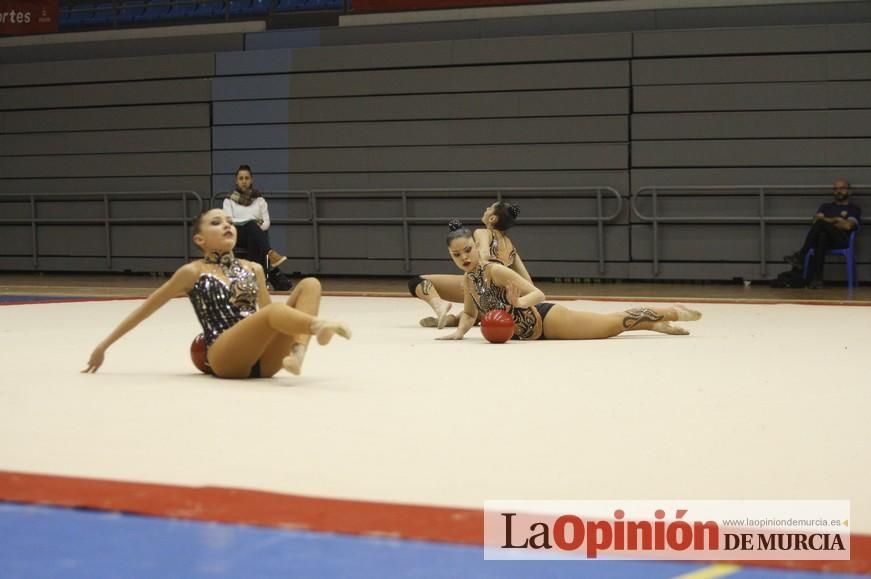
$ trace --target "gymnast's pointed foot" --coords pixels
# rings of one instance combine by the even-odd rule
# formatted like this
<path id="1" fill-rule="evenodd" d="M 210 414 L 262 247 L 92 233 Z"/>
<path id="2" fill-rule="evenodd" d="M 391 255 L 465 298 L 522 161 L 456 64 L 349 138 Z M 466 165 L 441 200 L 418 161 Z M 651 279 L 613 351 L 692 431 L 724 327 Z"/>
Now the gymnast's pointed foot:
<path id="1" fill-rule="evenodd" d="M 316 319 L 311 323 L 311 331 L 320 345 L 327 345 L 336 334 L 347 339 L 351 339 L 351 331 L 348 325 L 342 322 L 328 320 Z"/>
<path id="2" fill-rule="evenodd" d="M 429 317 L 425 317 L 419 320 L 420 327 L 434 328 L 438 327 L 438 318 L 431 316 Z M 445 322 L 444 327 L 458 327 L 459 317 L 453 314 L 448 313 L 445 318 Z"/>
<path id="3" fill-rule="evenodd" d="M 437 329 L 444 329 L 452 304 L 448 302 L 442 302 L 438 307 L 436 311 L 437 315 Z"/>
<path id="4" fill-rule="evenodd" d="M 701 319 L 702 313 L 696 310 L 690 309 L 683 305 L 679 304 L 675 304 L 673 307 L 677 314 L 677 321 L 695 321 Z"/>
<path id="5" fill-rule="evenodd" d="M 295 375 L 300 375 L 302 366 L 307 349 L 306 345 L 300 343 L 296 343 L 292 346 L 290 354 L 283 359 L 282 363 L 285 370 Z"/>
<path id="6" fill-rule="evenodd" d="M 683 328 L 678 326 L 674 326 L 670 323 L 666 321 L 662 321 L 652 324 L 651 330 L 657 332 L 672 335 L 688 335 L 691 333 L 689 331 Z"/>

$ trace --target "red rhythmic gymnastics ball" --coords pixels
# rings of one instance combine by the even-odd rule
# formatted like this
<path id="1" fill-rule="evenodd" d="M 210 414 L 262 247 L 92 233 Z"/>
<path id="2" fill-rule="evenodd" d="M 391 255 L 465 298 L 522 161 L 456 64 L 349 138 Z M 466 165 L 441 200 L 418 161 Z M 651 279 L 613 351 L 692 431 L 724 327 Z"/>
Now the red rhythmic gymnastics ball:
<path id="1" fill-rule="evenodd" d="M 203 334 L 196 336 L 191 344 L 190 351 L 191 359 L 194 365 L 202 372 L 207 374 L 211 374 L 211 370 L 206 361 L 206 351 L 205 342 Z"/>
<path id="2" fill-rule="evenodd" d="M 481 328 L 483 336 L 491 343 L 503 343 L 511 339 L 513 335 L 515 326 L 513 318 L 506 310 L 496 309 L 488 312 L 484 315 L 481 321 Z"/>

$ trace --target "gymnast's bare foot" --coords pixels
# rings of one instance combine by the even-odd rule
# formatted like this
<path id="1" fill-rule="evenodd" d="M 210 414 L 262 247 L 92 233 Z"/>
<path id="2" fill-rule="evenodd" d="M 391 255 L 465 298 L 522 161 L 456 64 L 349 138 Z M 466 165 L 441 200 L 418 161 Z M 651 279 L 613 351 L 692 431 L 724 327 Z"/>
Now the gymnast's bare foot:
<path id="1" fill-rule="evenodd" d="M 336 334 L 347 339 L 351 339 L 351 330 L 345 323 L 327 320 L 315 319 L 311 325 L 311 331 L 320 345 L 327 345 Z"/>

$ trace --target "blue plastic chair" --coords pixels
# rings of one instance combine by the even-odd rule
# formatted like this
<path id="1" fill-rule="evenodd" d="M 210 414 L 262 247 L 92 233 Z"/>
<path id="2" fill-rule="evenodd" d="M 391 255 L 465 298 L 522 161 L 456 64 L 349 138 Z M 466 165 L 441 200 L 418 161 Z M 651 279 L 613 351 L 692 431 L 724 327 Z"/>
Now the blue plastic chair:
<path id="1" fill-rule="evenodd" d="M 158 0 L 158 1 L 146 5 L 144 10 L 134 16 L 134 20 L 137 22 L 151 22 L 166 19 L 170 11 L 171 6 Z"/>
<path id="2" fill-rule="evenodd" d="M 191 16 L 193 18 L 199 18 L 216 19 L 225 15 L 225 10 L 223 2 L 217 1 L 215 2 L 202 2 L 196 5 L 196 9 Z"/>
<path id="3" fill-rule="evenodd" d="M 72 6 L 69 11 L 67 20 L 64 22 L 65 28 L 72 28 L 86 26 L 90 23 L 94 15 L 94 4 L 81 4 Z"/>
<path id="4" fill-rule="evenodd" d="M 95 5 L 93 15 L 85 22 L 83 23 L 89 26 L 99 26 L 111 24 L 115 18 L 115 12 L 114 5 L 110 2 L 102 2 Z"/>
<path id="5" fill-rule="evenodd" d="M 850 233 L 847 247 L 842 249 L 834 249 L 827 251 L 827 255 L 840 255 L 844 256 L 847 270 L 847 279 L 849 288 L 855 287 L 856 281 L 856 271 L 855 254 L 854 250 L 855 246 L 855 239 L 860 227 L 856 226 Z M 814 255 L 815 251 L 812 247 L 807 253 L 805 257 L 803 275 L 805 279 L 808 279 L 810 258 Z"/>
<path id="6" fill-rule="evenodd" d="M 276 12 L 290 12 L 299 10 L 303 8 L 306 0 L 278 0 L 275 9 Z"/>
<path id="7" fill-rule="evenodd" d="M 174 2 L 169 8 L 166 14 L 164 14 L 163 19 L 168 20 L 178 20 L 193 19 L 197 8 L 196 3 L 189 3 L 179 4 Z"/>
<path id="8" fill-rule="evenodd" d="M 117 22 L 120 24 L 129 24 L 138 21 L 145 11 L 145 4 L 140 0 L 131 0 L 133 1 L 122 4 L 118 13 Z"/>

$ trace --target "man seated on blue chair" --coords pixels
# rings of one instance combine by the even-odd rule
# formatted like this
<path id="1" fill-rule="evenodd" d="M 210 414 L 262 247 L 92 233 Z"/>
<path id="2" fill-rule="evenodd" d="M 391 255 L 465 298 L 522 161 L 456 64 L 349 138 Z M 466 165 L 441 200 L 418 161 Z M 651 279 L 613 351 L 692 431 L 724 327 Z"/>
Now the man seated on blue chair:
<path id="1" fill-rule="evenodd" d="M 842 179 L 837 179 L 833 186 L 834 201 L 822 204 L 815 215 L 812 227 L 807 236 L 801 249 L 793 254 L 785 256 L 784 260 L 795 267 L 803 268 L 806 255 L 810 249 L 814 250 L 806 275 L 809 289 L 818 289 L 822 287 L 823 271 L 826 253 L 831 250 L 848 248 L 850 232 L 860 225 L 861 208 L 849 202 L 851 190 L 850 183 Z"/>

